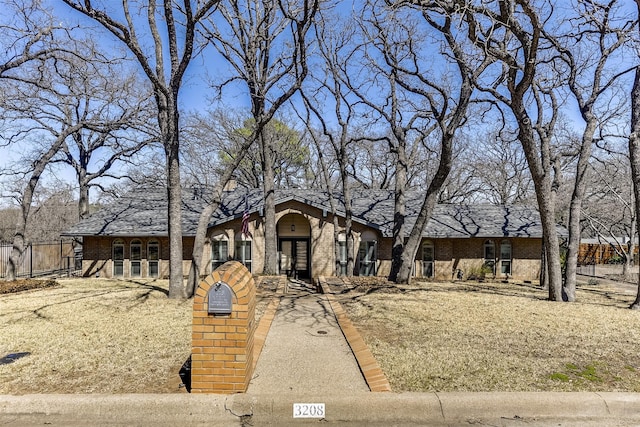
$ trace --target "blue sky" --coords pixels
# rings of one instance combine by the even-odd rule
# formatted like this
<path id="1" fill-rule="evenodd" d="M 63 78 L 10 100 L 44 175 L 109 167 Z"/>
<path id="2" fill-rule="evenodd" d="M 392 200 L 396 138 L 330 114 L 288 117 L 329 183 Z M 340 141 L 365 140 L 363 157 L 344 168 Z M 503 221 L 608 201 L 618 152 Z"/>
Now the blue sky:
<path id="1" fill-rule="evenodd" d="M 183 113 L 203 110 L 210 107 L 209 98 L 214 94 L 206 83 L 208 76 L 218 77 L 222 75 L 228 75 L 229 65 L 224 62 L 211 47 L 203 55 L 193 60 L 188 70 L 180 95 L 180 101 Z M 95 38 L 99 40 L 100 44 L 108 49 L 117 49 L 122 45 L 114 37 L 96 24 L 71 9 L 59 0 L 48 0 L 47 4 L 50 8 L 60 19 L 60 23 L 69 27 L 80 22 L 83 26 L 92 25 L 97 29 L 91 32 Z M 225 107 L 236 108 L 248 106 L 248 99 L 244 88 L 240 86 L 225 91 L 222 103 Z M 10 150 L 0 146 L 0 167 L 12 162 L 23 150 L 19 147 L 14 147 Z M 577 114 L 577 109 L 573 106 L 567 110 L 567 114 L 576 128 L 581 128 L 582 120 Z M 69 178 L 72 182 L 75 178 L 73 173 L 69 171 L 61 175 Z M 345 2 L 346 7 L 351 8 L 350 2 Z M 105 0 L 104 3 L 109 4 L 113 0 Z M 112 2 L 119 6 L 121 2 Z"/>

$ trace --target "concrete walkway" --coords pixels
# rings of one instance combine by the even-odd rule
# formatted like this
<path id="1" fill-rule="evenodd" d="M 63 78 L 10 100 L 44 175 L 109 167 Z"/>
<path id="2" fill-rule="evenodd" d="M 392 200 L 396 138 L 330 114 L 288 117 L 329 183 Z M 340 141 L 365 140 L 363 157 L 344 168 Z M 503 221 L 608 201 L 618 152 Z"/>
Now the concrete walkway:
<path id="1" fill-rule="evenodd" d="M 253 378 L 249 386 L 248 393 L 252 394 L 287 393 L 302 393 L 306 395 L 349 394 L 356 392 L 367 392 L 369 389 L 356 360 L 342 332 L 327 296 L 315 292 L 315 288 L 305 282 L 293 281 L 288 284 L 287 294 L 282 297 L 256 365 Z"/>

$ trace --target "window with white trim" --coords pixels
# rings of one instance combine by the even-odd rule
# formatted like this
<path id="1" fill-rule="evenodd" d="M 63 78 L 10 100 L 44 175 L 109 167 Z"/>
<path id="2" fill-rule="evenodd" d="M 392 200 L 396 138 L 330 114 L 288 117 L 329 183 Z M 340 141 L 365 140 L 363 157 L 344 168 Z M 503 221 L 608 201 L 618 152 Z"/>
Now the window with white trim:
<path id="1" fill-rule="evenodd" d="M 123 277 L 124 273 L 124 241 L 121 239 L 117 239 L 113 241 L 112 246 L 113 272 L 113 277 Z"/>
<path id="2" fill-rule="evenodd" d="M 347 276 L 347 246 L 346 237 L 345 233 L 340 233 L 338 236 L 338 249 L 339 253 L 338 268 L 338 276 Z"/>
<path id="3" fill-rule="evenodd" d="M 235 260 L 241 262 L 251 273 L 252 269 L 252 240 L 236 240 L 235 245 L 235 251 L 234 256 Z"/>
<path id="4" fill-rule="evenodd" d="M 215 270 L 226 262 L 228 261 L 229 251 L 228 240 L 224 239 L 216 239 L 211 241 L 212 255 L 212 269 Z"/>
<path id="5" fill-rule="evenodd" d="M 142 242 L 138 239 L 136 239 L 131 241 L 130 246 L 130 267 L 131 265 L 130 276 L 133 277 L 140 277 L 141 275 L 142 246 Z"/>
<path id="6" fill-rule="evenodd" d="M 373 240 L 366 240 L 360 242 L 359 251 L 359 275 L 364 276 L 376 276 L 377 249 L 377 241 Z"/>
<path id="7" fill-rule="evenodd" d="M 484 261 L 483 268 L 489 269 L 491 273 L 495 275 L 495 259 L 496 261 L 495 252 L 495 244 L 493 240 L 486 240 L 484 244 Z"/>
<path id="8" fill-rule="evenodd" d="M 159 277 L 159 272 L 160 250 L 160 243 L 156 240 L 152 240 L 148 242 L 147 249 L 148 275 L 150 277 Z"/>
<path id="9" fill-rule="evenodd" d="M 500 245 L 500 273 L 504 276 L 508 276 L 512 274 L 512 250 L 511 241 L 503 240 Z"/>
<path id="10" fill-rule="evenodd" d="M 428 278 L 434 278 L 434 246 L 433 242 L 429 241 L 424 241 L 422 247 L 422 276 Z"/>

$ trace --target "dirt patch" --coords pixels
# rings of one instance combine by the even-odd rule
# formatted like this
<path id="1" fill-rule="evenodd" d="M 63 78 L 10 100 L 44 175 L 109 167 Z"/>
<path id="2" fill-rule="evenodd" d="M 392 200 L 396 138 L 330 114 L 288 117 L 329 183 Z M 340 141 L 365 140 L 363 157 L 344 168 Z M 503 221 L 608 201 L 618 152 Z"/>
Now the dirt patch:
<path id="1" fill-rule="evenodd" d="M 55 280 L 49 279 L 44 280 L 40 279 L 20 279 L 13 281 L 4 281 L 0 282 L 0 294 L 4 294 L 21 292 L 31 290 L 45 289 L 58 286 L 58 284 Z"/>

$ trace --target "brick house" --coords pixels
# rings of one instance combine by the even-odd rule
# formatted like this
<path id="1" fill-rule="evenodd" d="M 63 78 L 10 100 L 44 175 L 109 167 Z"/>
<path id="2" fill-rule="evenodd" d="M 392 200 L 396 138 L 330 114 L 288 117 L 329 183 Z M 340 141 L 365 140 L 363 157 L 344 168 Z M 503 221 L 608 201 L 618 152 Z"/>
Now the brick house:
<path id="1" fill-rule="evenodd" d="M 438 205 L 424 233 L 414 266 L 414 276 L 445 280 L 462 276 L 466 278 L 488 276 L 526 280 L 537 280 L 540 273 L 540 258 L 542 247 L 542 230 L 538 212 L 534 209 L 520 206 L 466 205 Z M 169 254 L 166 211 L 166 189 L 142 189 L 123 196 L 116 202 L 77 224 L 64 234 L 83 238 L 83 255 L 82 272 L 84 276 L 119 277 L 163 277 L 168 275 Z M 334 220 L 327 191 L 292 189 L 276 191 L 276 223 L 280 274 L 295 275 L 301 279 L 335 275 L 335 270 L 346 273 L 346 241 L 344 233 L 344 210 L 340 199 L 336 199 L 340 256 L 336 261 L 334 241 Z M 207 233 L 202 274 L 207 274 L 230 258 L 243 262 L 254 274 L 262 273 L 264 262 L 264 231 L 262 194 L 260 190 L 237 189 L 225 192 L 221 206 L 211 217 Z M 391 264 L 394 193 L 390 191 L 368 190 L 355 192 L 353 196 L 353 228 L 356 253 L 354 275 L 388 276 Z M 204 204 L 201 190 L 183 189 L 183 257 L 186 273 L 189 267 L 198 218 Z M 419 196 L 408 198 L 406 225 L 412 227 L 419 205 Z M 245 210 L 248 214 L 248 227 L 252 237 L 246 237 L 241 233 L 242 219 Z"/>

